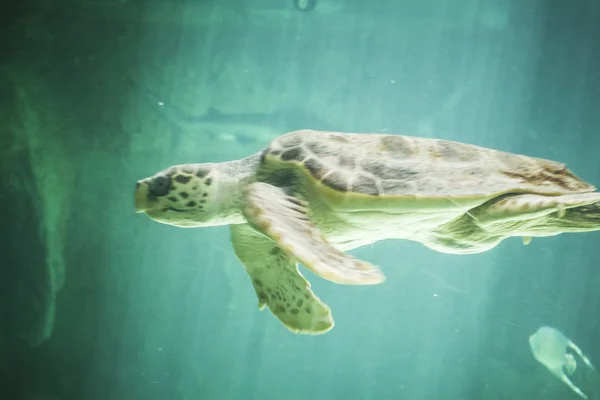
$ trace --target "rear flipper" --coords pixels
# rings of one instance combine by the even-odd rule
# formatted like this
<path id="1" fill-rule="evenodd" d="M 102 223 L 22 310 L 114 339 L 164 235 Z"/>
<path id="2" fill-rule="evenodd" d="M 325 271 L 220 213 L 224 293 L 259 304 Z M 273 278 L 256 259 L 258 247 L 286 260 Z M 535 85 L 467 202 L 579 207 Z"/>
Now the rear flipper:
<path id="1" fill-rule="evenodd" d="M 549 196 L 530 194 L 512 195 L 508 195 L 497 200 L 492 200 L 470 211 L 469 214 L 475 219 L 478 224 L 495 223 L 501 222 L 531 220 L 537 218 L 556 212 L 558 213 L 558 217 L 563 217 L 567 209 L 589 205 L 600 201 L 600 193 L 594 192 L 592 193 L 586 193 L 557 196 Z"/>

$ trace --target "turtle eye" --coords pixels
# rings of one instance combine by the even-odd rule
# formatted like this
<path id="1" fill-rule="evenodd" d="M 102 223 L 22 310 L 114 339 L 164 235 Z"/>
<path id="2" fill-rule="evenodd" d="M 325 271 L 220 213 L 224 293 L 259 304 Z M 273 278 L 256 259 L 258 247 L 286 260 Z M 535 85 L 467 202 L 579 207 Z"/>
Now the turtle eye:
<path id="1" fill-rule="evenodd" d="M 155 196 L 164 196 L 169 193 L 170 185 L 170 178 L 167 176 L 161 175 L 152 180 L 150 184 L 148 189 L 151 194 Z"/>

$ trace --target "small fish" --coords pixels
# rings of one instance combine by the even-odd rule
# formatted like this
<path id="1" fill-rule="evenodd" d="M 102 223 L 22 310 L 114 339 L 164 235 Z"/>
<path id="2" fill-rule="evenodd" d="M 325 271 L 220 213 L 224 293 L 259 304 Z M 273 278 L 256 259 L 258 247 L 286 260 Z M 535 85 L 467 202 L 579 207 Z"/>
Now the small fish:
<path id="1" fill-rule="evenodd" d="M 529 337 L 530 346 L 535 359 L 549 370 L 555 376 L 562 381 L 576 393 L 584 399 L 589 398 L 581 390 L 572 383 L 568 376 L 574 372 L 576 368 L 576 361 L 572 354 L 566 352 L 569 349 L 573 350 L 582 360 L 586 366 L 592 370 L 596 370 L 589 359 L 585 356 L 577 345 L 576 345 L 561 332 L 554 327 L 544 326 L 539 328 L 536 332 Z"/>

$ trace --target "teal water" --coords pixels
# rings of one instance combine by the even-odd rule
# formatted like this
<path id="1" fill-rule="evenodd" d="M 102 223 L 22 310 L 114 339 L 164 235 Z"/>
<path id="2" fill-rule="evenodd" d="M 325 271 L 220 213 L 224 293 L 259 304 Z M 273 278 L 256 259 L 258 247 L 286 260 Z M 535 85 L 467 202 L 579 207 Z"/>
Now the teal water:
<path id="1" fill-rule="evenodd" d="M 349 252 L 380 267 L 388 277 L 384 284 L 364 287 L 336 285 L 301 269 L 316 294 L 331 307 L 336 326 L 323 336 L 297 336 L 285 329 L 268 310 L 259 311 L 251 282 L 233 253 L 227 227 L 185 229 L 159 224 L 133 210 L 134 182 L 174 164 L 230 161 L 263 149 L 274 137 L 298 129 L 400 134 L 452 140 L 563 162 L 584 180 L 600 185 L 600 46 L 600 2 L 582 0 L 568 3 L 556 0 L 359 1 L 317 0 L 312 10 L 300 11 L 292 0 L 152 0 L 71 0 L 60 2 L 18 2 L 1 14 L 0 99 L 3 231 L 3 258 L 0 269 L 0 398 L 36 400 L 187 400 L 404 399 L 413 400 L 574 399 L 580 398 L 534 358 L 527 339 L 541 326 L 555 327 L 580 347 L 593 363 L 600 364 L 599 232 L 536 238 L 526 247 L 520 238 L 509 238 L 491 251 L 474 255 L 443 255 L 411 241 L 384 241 Z M 579 361 L 571 379 L 591 399 L 600 397 L 600 377 Z"/>

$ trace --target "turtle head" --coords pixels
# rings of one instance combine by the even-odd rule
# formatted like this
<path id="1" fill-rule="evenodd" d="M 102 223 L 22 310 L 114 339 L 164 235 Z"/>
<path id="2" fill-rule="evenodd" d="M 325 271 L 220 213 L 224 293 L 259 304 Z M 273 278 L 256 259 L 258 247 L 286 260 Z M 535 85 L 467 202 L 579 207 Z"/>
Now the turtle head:
<path id="1" fill-rule="evenodd" d="M 208 164 L 190 164 L 173 166 L 150 177 L 141 180 L 136 183 L 135 196 L 135 205 L 137 213 L 144 213 L 157 222 L 182 227 L 197 227 L 222 225 L 234 223 L 241 218 L 241 214 L 236 206 L 236 202 L 239 184 L 238 180 L 221 167 L 222 164 L 212 163 Z"/>

